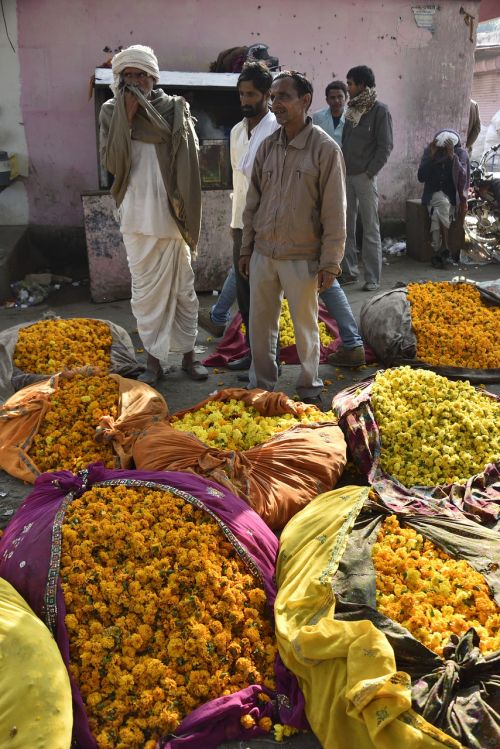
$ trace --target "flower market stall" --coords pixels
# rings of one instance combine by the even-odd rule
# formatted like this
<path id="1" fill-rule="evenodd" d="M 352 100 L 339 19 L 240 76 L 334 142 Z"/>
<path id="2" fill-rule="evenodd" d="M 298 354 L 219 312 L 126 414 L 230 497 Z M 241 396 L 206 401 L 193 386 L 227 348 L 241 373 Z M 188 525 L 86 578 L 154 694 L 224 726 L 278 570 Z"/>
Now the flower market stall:
<path id="1" fill-rule="evenodd" d="M 294 676 L 280 663 L 273 631 L 274 575 L 278 541 L 260 518 L 240 499 L 212 482 L 189 473 L 148 473 L 140 471 L 110 471 L 97 463 L 78 476 L 65 472 L 43 474 L 0 540 L 0 576 L 11 583 L 52 631 L 72 678 L 74 738 L 79 749 L 153 749 L 160 739 L 163 748 L 215 749 L 224 738 L 246 738 L 268 734 L 275 725 L 306 729 L 302 697 Z"/>
<path id="2" fill-rule="evenodd" d="M 385 364 L 390 366 L 402 364 L 427 368 L 448 377 L 467 379 L 472 382 L 500 382 L 500 282 L 481 284 L 458 282 L 422 282 L 391 290 L 376 295 L 363 306 L 360 317 L 361 329 L 364 340 L 373 348 L 378 359 Z"/>
<path id="3" fill-rule="evenodd" d="M 500 518 L 500 400 L 494 395 L 461 381 L 454 382 L 430 371 L 405 366 L 378 372 L 376 377 L 338 393 L 333 403 L 356 466 L 382 494 L 400 497 L 408 496 L 451 500 L 457 507 L 479 522 L 494 527 Z"/>
<path id="4" fill-rule="evenodd" d="M 169 410 L 162 396 L 148 385 L 113 374 L 105 375 L 89 368 L 78 372 L 65 372 L 35 383 L 17 392 L 0 407 L 0 467 L 12 475 L 30 483 L 43 471 L 61 469 L 78 470 L 93 461 L 101 461 L 109 467 L 129 466 L 131 458 L 131 449 L 135 434 L 152 422 L 166 418 Z M 120 437 L 115 439 L 105 438 L 103 429 L 99 435 L 98 429 L 101 424 L 108 430 L 115 425 L 120 426 Z"/>
<path id="5" fill-rule="evenodd" d="M 129 377 L 136 377 L 143 369 L 137 364 L 134 348 L 129 335 L 123 328 L 110 321 L 86 318 L 72 318 L 66 319 L 50 318 L 41 321 L 24 323 L 0 332 L 0 400 L 7 398 L 14 392 L 47 376 L 65 370 L 73 370 L 88 366 Z"/>
<path id="6" fill-rule="evenodd" d="M 320 496 L 289 522 L 281 536 L 277 571 L 278 593 L 275 606 L 276 627 L 279 650 L 285 664 L 296 674 L 305 697 L 306 714 L 324 749 L 354 745 L 360 749 L 379 749 L 439 747 L 480 749 L 500 743 L 500 717 L 498 713 L 500 595 L 500 559 L 497 533 L 459 515 L 449 503 L 393 501 L 389 505 L 372 489 L 348 486 Z"/>
<path id="7" fill-rule="evenodd" d="M 271 393 L 257 389 L 250 391 L 238 388 L 228 388 L 220 391 L 188 410 L 172 415 L 169 421 L 150 425 L 136 440 L 133 449 L 134 465 L 143 470 L 175 470 L 192 471 L 211 478 L 240 496 L 256 511 L 271 528 L 281 529 L 290 518 L 319 493 L 335 486 L 345 465 L 345 442 L 333 412 L 323 413 L 314 407 L 292 400 L 282 393 Z"/>

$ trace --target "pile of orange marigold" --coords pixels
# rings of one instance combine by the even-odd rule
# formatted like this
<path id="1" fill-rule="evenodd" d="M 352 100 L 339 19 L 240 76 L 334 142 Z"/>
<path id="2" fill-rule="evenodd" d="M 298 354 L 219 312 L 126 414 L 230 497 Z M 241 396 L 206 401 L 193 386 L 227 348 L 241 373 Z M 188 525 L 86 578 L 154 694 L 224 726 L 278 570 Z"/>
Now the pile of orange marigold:
<path id="1" fill-rule="evenodd" d="M 119 388 L 117 382 L 108 376 L 74 374 L 71 378 L 59 377 L 57 390 L 50 396 L 49 406 L 33 439 L 29 452 L 30 457 L 41 472 L 65 469 L 76 472 L 92 462 L 99 461 L 109 468 L 115 468 L 114 452 L 110 443 L 95 443 L 94 435 L 101 418 L 105 415 L 116 417 L 118 413 Z"/>
<path id="2" fill-rule="evenodd" d="M 376 573 L 377 599 L 377 608 L 385 615 L 408 629 L 413 636 L 441 657 L 451 634 L 462 635 L 472 626 L 480 637 L 480 648 L 483 654 L 500 650 L 500 609 L 493 600 L 484 577 L 476 571 L 464 560 L 455 560 L 410 527 L 401 527 L 396 516 L 392 515 L 385 519 L 380 528 L 372 553 Z"/>
<path id="3" fill-rule="evenodd" d="M 268 617 L 266 596 L 260 581 L 254 578 L 210 514 L 168 490 L 116 485 L 94 487 L 68 506 L 62 530 L 63 543 L 60 573 L 67 611 L 66 622 L 70 644 L 70 669 L 83 697 L 92 730 L 100 749 L 153 749 L 160 735 L 175 731 L 185 715 L 206 701 L 235 692 L 255 682 L 274 689 L 274 662 L 277 651 L 272 624 Z"/>
<path id="4" fill-rule="evenodd" d="M 40 321 L 19 331 L 14 356 L 14 364 L 24 372 L 50 374 L 65 370 L 72 370 L 87 366 L 109 370 L 111 365 L 110 352 L 112 337 L 109 326 L 102 321 L 85 318 L 74 318 L 66 320 L 58 319 Z"/>
<path id="5" fill-rule="evenodd" d="M 429 282 L 408 285 L 408 296 L 411 306 L 411 318 L 417 341 L 417 359 L 432 365 L 485 369 L 498 367 L 500 359 L 500 307 L 485 305 L 477 287 L 466 283 Z"/>

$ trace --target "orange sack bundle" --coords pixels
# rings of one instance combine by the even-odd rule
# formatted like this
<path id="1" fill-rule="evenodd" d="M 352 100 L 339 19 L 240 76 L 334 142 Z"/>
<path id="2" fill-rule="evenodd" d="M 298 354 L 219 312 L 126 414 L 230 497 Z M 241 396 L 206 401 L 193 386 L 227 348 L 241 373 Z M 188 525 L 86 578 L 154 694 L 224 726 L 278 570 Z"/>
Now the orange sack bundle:
<path id="1" fill-rule="evenodd" d="M 148 385 L 113 374 L 106 375 L 90 367 L 74 372 L 63 372 L 24 388 L 13 395 L 0 408 L 0 468 L 19 479 L 33 484 L 39 474 L 46 471 L 69 470 L 76 472 L 92 462 L 101 462 L 108 468 L 120 467 L 125 468 L 130 465 L 133 440 L 151 422 L 167 418 L 168 408 L 162 396 Z"/>
<path id="2" fill-rule="evenodd" d="M 288 520 L 319 494 L 335 486 L 346 464 L 346 444 L 335 419 L 306 404 L 295 402 L 283 393 L 273 393 L 257 389 L 250 391 L 238 388 L 228 388 L 220 391 L 192 408 L 175 414 L 170 420 L 150 425 L 136 439 L 133 446 L 133 458 L 137 469 L 148 470 L 190 471 L 211 479 L 225 486 L 243 499 L 259 514 L 270 528 L 277 529 L 284 527 Z M 289 415 L 291 427 L 280 425 L 281 431 L 249 449 L 236 449 L 230 445 L 224 449 L 207 445 L 192 433 L 179 430 L 173 425 L 185 416 L 201 410 L 211 403 L 220 404 L 221 412 L 233 402 L 239 402 L 247 409 L 257 412 L 255 423 L 262 417 L 276 417 Z M 212 426 L 207 434 L 232 428 L 229 423 L 235 416 L 229 416 L 227 420 L 221 419 L 219 426 Z M 245 441 L 244 429 L 240 443 Z"/>

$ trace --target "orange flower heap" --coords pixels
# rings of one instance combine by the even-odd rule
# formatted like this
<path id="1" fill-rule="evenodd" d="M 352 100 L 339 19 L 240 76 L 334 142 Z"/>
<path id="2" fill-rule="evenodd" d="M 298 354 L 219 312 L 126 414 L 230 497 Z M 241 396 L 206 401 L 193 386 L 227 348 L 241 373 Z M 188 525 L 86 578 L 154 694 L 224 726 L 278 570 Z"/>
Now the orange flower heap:
<path id="1" fill-rule="evenodd" d="M 70 669 L 79 686 L 99 749 L 152 749 L 160 735 L 175 731 L 183 717 L 205 701 L 235 692 L 255 682 L 273 689 L 276 646 L 271 622 L 267 619 L 265 593 L 227 540 L 217 522 L 205 512 L 167 491 L 119 485 L 94 488 L 69 504 L 64 521 L 61 577 L 67 611 L 66 622 L 70 643 Z"/>
<path id="2" fill-rule="evenodd" d="M 428 283 L 408 285 L 408 296 L 411 306 L 411 318 L 417 341 L 417 358 L 432 365 L 478 368 L 496 368 L 500 359 L 500 307 L 488 306 L 483 302 L 478 289 L 470 284 L 454 284 L 446 282 L 428 282 Z"/>
<path id="3" fill-rule="evenodd" d="M 49 406 L 28 453 L 41 472 L 66 469 L 75 472 L 92 462 L 99 461 L 109 468 L 115 467 L 113 447 L 109 444 L 99 444 L 94 441 L 95 430 L 102 416 L 109 415 L 116 417 L 118 412 L 118 384 L 108 376 L 87 376 L 78 374 L 70 378 L 59 377 L 57 390 L 51 395 Z"/>
<path id="4" fill-rule="evenodd" d="M 413 636 L 441 657 L 452 633 L 462 635 L 472 626 L 480 637 L 480 649 L 484 654 L 500 650 L 500 609 L 492 598 L 484 577 L 463 560 L 454 560 L 415 530 L 400 526 L 397 517 L 392 515 L 382 523 L 372 554 L 376 572 L 377 608 L 385 615 L 408 629 Z"/>
<path id="5" fill-rule="evenodd" d="M 110 352 L 112 337 L 109 325 L 98 320 L 83 318 L 74 318 L 66 320 L 47 320 L 38 322 L 19 331 L 14 357 L 14 364 L 25 372 L 45 374 L 52 374 L 66 369 L 71 370 L 87 366 L 109 370 L 111 365 Z"/>

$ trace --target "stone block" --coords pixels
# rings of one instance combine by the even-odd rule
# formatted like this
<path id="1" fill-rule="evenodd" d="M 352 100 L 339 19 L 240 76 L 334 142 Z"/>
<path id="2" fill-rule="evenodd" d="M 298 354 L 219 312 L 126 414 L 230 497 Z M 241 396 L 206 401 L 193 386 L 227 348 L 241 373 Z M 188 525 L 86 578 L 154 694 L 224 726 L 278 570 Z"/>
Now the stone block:
<path id="1" fill-rule="evenodd" d="M 406 243 L 408 256 L 416 260 L 423 262 L 430 262 L 434 254 L 431 243 L 430 224 L 430 219 L 427 208 L 422 204 L 420 199 L 411 199 L 406 201 Z M 451 253 L 456 257 L 465 244 L 465 237 L 463 227 L 456 222 L 452 222 L 449 233 L 449 244 Z"/>
<path id="2" fill-rule="evenodd" d="M 82 193 L 83 210 L 89 269 L 91 298 L 96 303 L 130 298 L 130 275 L 124 246 L 115 213 L 115 203 L 108 191 L 91 191 Z M 195 275 L 195 288 L 197 292 L 221 289 L 232 260 L 232 242 L 229 228 L 231 217 L 230 191 L 226 190 L 202 191 L 202 224 L 197 258 L 193 264 Z"/>

